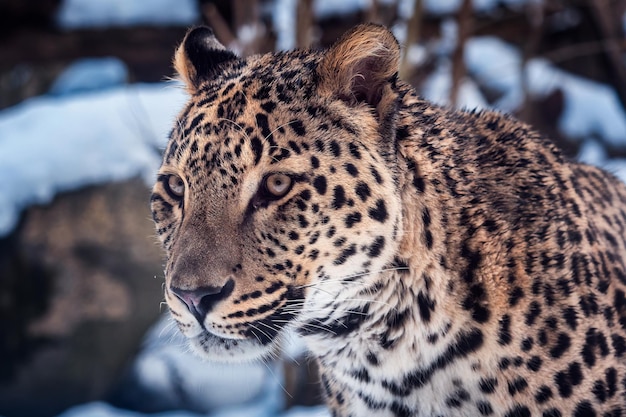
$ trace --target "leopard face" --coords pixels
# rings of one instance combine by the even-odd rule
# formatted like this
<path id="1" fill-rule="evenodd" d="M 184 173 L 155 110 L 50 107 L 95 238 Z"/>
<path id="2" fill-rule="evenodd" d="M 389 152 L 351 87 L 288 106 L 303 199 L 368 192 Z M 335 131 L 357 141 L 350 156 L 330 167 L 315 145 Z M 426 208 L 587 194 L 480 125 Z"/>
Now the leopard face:
<path id="1" fill-rule="evenodd" d="M 197 28 L 189 33 L 176 53 L 175 65 L 190 94 L 190 101 L 178 118 L 165 151 L 151 200 L 152 215 L 167 256 L 165 268 L 165 299 L 183 334 L 200 354 L 223 360 L 250 360 L 272 355 L 280 344 L 284 329 L 291 326 L 303 331 L 323 327 L 327 317 L 343 314 L 334 307 L 340 299 L 348 308 L 352 299 L 362 298 L 362 291 L 375 291 L 374 276 L 393 260 L 402 231 L 401 210 L 391 146 L 385 121 L 395 110 L 397 96 L 393 89 L 394 73 L 378 63 L 385 55 L 359 68 L 342 61 L 343 50 L 315 53 L 295 52 L 263 55 L 241 60 L 217 42 L 208 28 Z M 380 31 L 385 42 L 396 42 L 386 31 Z M 386 49 L 382 41 L 373 47 Z M 398 53 L 396 48 L 385 53 Z"/>

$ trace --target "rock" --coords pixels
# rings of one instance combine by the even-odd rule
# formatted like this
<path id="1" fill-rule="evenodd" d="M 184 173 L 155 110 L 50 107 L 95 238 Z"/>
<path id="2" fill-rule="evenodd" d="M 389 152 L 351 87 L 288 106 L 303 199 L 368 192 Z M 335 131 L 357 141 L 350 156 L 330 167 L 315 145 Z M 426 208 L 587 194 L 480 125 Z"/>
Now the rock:
<path id="1" fill-rule="evenodd" d="M 103 185 L 61 195 L 49 206 L 32 208 L 26 211 L 19 227 L 7 238 L 0 240 L 0 300 L 0 369 L 0 414 L 6 417 L 23 416 L 42 417 L 56 415 L 71 405 L 105 398 L 139 347 L 146 331 L 158 319 L 162 297 L 162 270 L 161 249 L 157 244 L 148 206 L 149 190 L 141 180 Z"/>

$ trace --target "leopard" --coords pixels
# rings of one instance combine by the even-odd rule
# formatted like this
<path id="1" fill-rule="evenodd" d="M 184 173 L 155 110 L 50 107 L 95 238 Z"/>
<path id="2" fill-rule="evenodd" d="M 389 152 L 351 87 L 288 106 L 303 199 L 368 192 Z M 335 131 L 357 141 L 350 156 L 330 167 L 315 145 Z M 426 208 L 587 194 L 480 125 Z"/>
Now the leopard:
<path id="1" fill-rule="evenodd" d="M 320 391 L 331 416 L 383 416 L 626 417 L 626 187 L 615 175 L 566 157 L 550 139 L 514 117 L 491 110 L 458 110 L 428 102 L 397 75 L 402 47 L 389 28 L 368 22 L 351 29 L 326 50 L 298 49 L 241 57 L 221 44 L 208 26 L 192 27 L 174 53 L 173 66 L 189 98 L 176 119 L 164 151 L 150 201 L 158 238 L 164 249 L 164 298 L 176 323 L 194 351 L 204 358 L 231 363 L 274 360 L 294 334 L 302 339 L 319 370 Z"/>

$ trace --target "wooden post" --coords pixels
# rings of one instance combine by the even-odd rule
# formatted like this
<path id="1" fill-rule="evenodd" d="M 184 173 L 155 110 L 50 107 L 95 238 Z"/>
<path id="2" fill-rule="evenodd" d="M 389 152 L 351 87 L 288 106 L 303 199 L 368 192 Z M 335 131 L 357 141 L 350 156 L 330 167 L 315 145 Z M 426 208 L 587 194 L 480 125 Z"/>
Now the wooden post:
<path id="1" fill-rule="evenodd" d="M 313 39 L 313 27 L 314 23 L 313 12 L 313 0 L 299 0 L 297 3 L 297 8 L 296 46 L 299 48 L 308 48 L 311 46 Z"/>
<path id="2" fill-rule="evenodd" d="M 466 68 L 464 60 L 464 47 L 467 40 L 471 34 L 473 29 L 473 17 L 472 0 L 464 0 L 458 14 L 458 31 L 457 44 L 452 56 L 452 83 L 450 91 L 450 104 L 453 108 L 457 106 L 457 97 L 460 86 L 466 74 Z"/>
<path id="3" fill-rule="evenodd" d="M 422 22 L 423 9 L 422 0 L 414 0 L 413 7 L 413 13 L 407 23 L 407 34 L 403 50 L 400 66 L 399 75 L 401 79 L 408 81 L 413 71 L 412 65 L 408 61 L 408 53 L 410 46 L 419 42 Z"/>

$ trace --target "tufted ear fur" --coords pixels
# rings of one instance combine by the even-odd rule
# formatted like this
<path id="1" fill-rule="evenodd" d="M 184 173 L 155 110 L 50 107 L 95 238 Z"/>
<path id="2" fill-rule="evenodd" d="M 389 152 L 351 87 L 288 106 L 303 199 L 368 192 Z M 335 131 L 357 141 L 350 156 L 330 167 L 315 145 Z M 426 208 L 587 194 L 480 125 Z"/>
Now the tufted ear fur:
<path id="1" fill-rule="evenodd" d="M 174 67 L 190 93 L 196 92 L 201 83 L 212 76 L 220 64 L 229 61 L 238 60 L 238 57 L 232 52 L 228 50 L 216 39 L 212 30 L 205 26 L 199 26 L 191 29 L 186 35 L 180 46 L 176 50 L 174 58 Z"/>
<path id="2" fill-rule="evenodd" d="M 398 42 L 390 31 L 381 25 L 371 24 L 364 24 L 356 27 L 347 33 L 333 46 L 326 53 L 323 57 L 318 68 L 318 74 L 320 78 L 320 92 L 340 99 L 351 105 L 366 103 L 376 109 L 379 117 L 379 121 L 384 121 L 391 113 L 395 112 L 397 97 L 394 88 L 398 70 L 400 54 L 400 48 Z"/>

